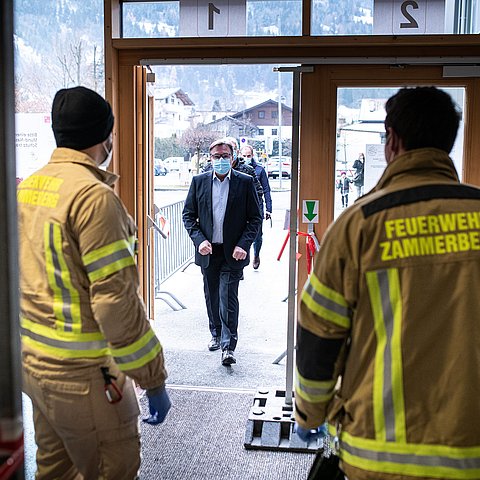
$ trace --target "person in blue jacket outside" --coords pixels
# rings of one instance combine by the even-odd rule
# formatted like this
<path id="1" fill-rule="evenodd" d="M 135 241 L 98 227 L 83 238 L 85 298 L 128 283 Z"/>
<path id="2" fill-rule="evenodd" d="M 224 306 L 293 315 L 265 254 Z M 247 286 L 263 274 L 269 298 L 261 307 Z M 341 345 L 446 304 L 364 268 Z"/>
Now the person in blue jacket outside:
<path id="1" fill-rule="evenodd" d="M 240 156 L 246 164 L 251 165 L 255 170 L 256 175 L 259 180 L 263 190 L 263 199 L 265 203 L 265 214 L 263 210 L 263 201 L 260 199 L 262 214 L 266 220 L 271 219 L 272 207 L 272 202 L 270 192 L 270 187 L 267 175 L 264 168 L 254 160 L 254 150 L 252 146 L 247 144 L 242 147 L 240 152 Z M 262 227 L 261 225 L 256 238 L 253 244 L 254 252 L 253 267 L 256 271 L 260 265 L 260 252 L 263 241 L 262 237 L 263 237 Z"/>

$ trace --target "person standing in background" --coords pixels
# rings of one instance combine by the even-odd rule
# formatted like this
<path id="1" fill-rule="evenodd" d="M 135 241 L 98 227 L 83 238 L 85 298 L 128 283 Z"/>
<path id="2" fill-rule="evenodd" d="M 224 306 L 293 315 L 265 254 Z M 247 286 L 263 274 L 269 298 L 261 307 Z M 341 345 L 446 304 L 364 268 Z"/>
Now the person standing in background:
<path id="1" fill-rule="evenodd" d="M 359 153 L 358 157 L 353 164 L 354 173 L 353 178 L 353 182 L 356 188 L 357 198 L 363 195 L 364 191 L 364 177 L 365 157 L 363 153 Z"/>
<path id="2" fill-rule="evenodd" d="M 342 170 L 340 179 L 338 179 L 337 183 L 337 187 L 340 192 L 342 201 L 342 208 L 347 208 L 348 206 L 350 187 L 351 182 L 352 184 L 352 180 L 346 176 L 346 172 Z"/>
<path id="3" fill-rule="evenodd" d="M 149 323 L 139 291 L 139 280 L 135 260 L 136 227 L 112 187 L 118 176 L 106 171 L 112 157 L 112 131 L 114 119 L 110 105 L 97 93 L 83 86 L 57 91 L 52 105 L 52 126 L 57 146 L 48 164 L 19 184 L 17 193 L 19 225 L 20 293 L 23 375 L 23 389 L 32 400 L 37 452 L 37 480 L 77 478 L 115 480 L 134 480 L 140 467 L 139 408 L 131 378 L 146 390 L 150 412 L 149 423 L 162 423 L 169 411 L 170 403 L 165 387 L 166 373 L 161 345 Z"/>
<path id="4" fill-rule="evenodd" d="M 271 219 L 272 209 L 272 201 L 270 191 L 270 187 L 267 175 L 264 168 L 260 164 L 256 163 L 254 156 L 254 150 L 252 146 L 247 144 L 242 147 L 240 153 L 240 157 L 244 163 L 252 167 L 253 167 L 261 185 L 263 193 L 263 201 L 260 197 L 262 212 L 262 216 L 267 220 Z M 256 271 L 260 265 L 260 252 L 263 241 L 263 237 L 262 224 L 253 245 L 254 252 L 253 267 Z M 264 210 L 264 201 L 265 203 L 265 212 Z"/>

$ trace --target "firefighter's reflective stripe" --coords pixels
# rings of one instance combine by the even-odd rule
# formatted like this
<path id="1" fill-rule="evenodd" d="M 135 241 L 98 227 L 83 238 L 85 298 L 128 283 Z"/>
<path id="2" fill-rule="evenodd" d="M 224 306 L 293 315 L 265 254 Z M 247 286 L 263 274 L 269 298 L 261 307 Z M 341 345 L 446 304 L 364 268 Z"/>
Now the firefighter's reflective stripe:
<path id="1" fill-rule="evenodd" d="M 158 355 L 162 348 L 160 343 L 154 333 L 152 329 L 151 329 L 137 341 L 128 346 L 117 349 L 112 349 L 112 354 L 119 367 L 123 371 L 141 367 L 145 365 Z"/>
<path id="2" fill-rule="evenodd" d="M 130 237 L 128 241 L 124 239 L 117 241 L 90 252 L 82 257 L 83 263 L 87 271 L 88 277 L 91 282 L 104 278 L 111 274 L 119 271 L 126 267 L 135 265 L 134 255 L 135 253 L 135 241 L 134 237 Z"/>
<path id="3" fill-rule="evenodd" d="M 424 477 L 444 479 L 480 479 L 480 446 L 468 447 L 455 447 L 440 445 L 386 442 L 355 437 L 343 431 L 340 435 L 339 456 L 349 464 L 355 467 L 374 472 L 409 475 L 416 477 Z M 330 435 L 335 436 L 335 429 L 334 425 L 329 425 Z"/>
<path id="4" fill-rule="evenodd" d="M 351 312 L 345 299 L 342 295 L 323 284 L 312 272 L 305 286 L 302 295 L 302 301 L 313 313 L 335 324 L 348 329 L 351 323 Z"/>
<path id="5" fill-rule="evenodd" d="M 62 246 L 62 236 L 60 224 L 46 222 L 44 225 L 44 244 L 46 259 L 46 268 L 49 284 L 53 292 L 53 309 L 56 319 L 56 323 L 58 328 L 67 332 L 81 332 L 81 318 L 79 296 L 79 292 L 72 284 L 71 277 L 65 259 Z"/>
<path id="6" fill-rule="evenodd" d="M 373 400 L 375 435 L 377 440 L 406 443 L 406 428 L 403 383 L 403 371 L 401 338 L 402 316 L 402 304 L 399 275 L 397 269 L 385 269 L 366 273 L 366 277 L 373 313 L 377 345 L 375 357 L 373 389 Z"/>
<path id="7" fill-rule="evenodd" d="M 41 325 L 21 317 L 21 327 L 22 341 L 33 348 L 41 351 L 46 354 L 62 358 L 96 358 L 111 354 L 102 332 L 82 333 L 67 332 Z"/>
<path id="8" fill-rule="evenodd" d="M 296 368 L 296 394 L 306 401 L 313 403 L 324 402 L 330 400 L 333 395 L 335 383 L 335 381 L 320 381 L 307 379 L 301 375 Z"/>

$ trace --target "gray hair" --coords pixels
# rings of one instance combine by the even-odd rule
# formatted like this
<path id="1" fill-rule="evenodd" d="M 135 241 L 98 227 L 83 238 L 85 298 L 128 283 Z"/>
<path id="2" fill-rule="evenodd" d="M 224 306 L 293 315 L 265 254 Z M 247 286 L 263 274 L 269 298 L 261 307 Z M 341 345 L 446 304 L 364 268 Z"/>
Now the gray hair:
<path id="1" fill-rule="evenodd" d="M 233 153 L 234 148 L 231 143 L 230 144 L 226 138 L 221 138 L 223 139 L 219 139 L 211 143 L 210 148 L 209 146 L 209 151 L 211 151 L 215 146 L 224 145 L 228 146 L 230 148 L 232 155 Z"/>

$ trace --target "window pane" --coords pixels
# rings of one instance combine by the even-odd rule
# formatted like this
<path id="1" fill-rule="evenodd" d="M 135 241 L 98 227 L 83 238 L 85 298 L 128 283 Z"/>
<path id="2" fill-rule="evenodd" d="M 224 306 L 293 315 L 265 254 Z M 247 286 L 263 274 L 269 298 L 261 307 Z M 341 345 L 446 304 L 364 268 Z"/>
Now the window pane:
<path id="1" fill-rule="evenodd" d="M 123 37 L 152 38 L 170 37 L 283 36 L 300 36 L 302 32 L 302 0 L 215 0 L 199 4 L 194 0 L 163 0 L 139 2 L 126 0 L 122 2 Z M 451 33 L 455 34 L 478 33 L 480 29 L 480 0 L 424 0 L 418 3 L 418 8 L 413 9 L 410 3 L 391 0 L 312 0 L 311 19 L 311 34 L 315 36 L 358 35 L 394 35 Z"/>
<path id="2" fill-rule="evenodd" d="M 122 19 L 123 27 L 122 37 L 126 38 L 150 38 L 175 37 L 179 35 L 180 4 L 179 1 L 163 1 L 159 2 L 145 2 L 123 3 Z"/>
<path id="3" fill-rule="evenodd" d="M 233 36 L 299 36 L 302 32 L 302 0 L 244 0 L 240 0 L 235 4 L 226 0 L 215 0 L 199 7 L 194 0 L 180 0 L 162 1 L 122 2 L 123 38 L 197 37 L 214 36 L 218 37 Z"/>
<path id="4" fill-rule="evenodd" d="M 373 0 L 356 0 L 352 1 L 326 0 L 313 0 L 312 4 L 311 35 L 371 35 L 373 28 Z"/>
<path id="5" fill-rule="evenodd" d="M 273 0 L 269 1 L 259 0 L 247 0 L 247 36 L 300 36 L 302 33 L 302 0 Z"/>
<path id="6" fill-rule="evenodd" d="M 16 162 L 18 178 L 24 178 L 30 175 L 48 162 L 55 145 L 51 124 L 51 113 L 52 101 L 57 90 L 82 85 L 104 95 L 103 8 L 103 0 L 71 2 L 59 2 L 51 0 L 14 0 L 14 4 L 15 78 Z"/>
<path id="7" fill-rule="evenodd" d="M 334 219 L 338 216 L 344 208 L 348 207 L 360 196 L 368 192 L 375 186 L 386 167 L 386 162 L 384 156 L 384 146 L 386 139 L 384 123 L 386 113 L 384 107 L 387 100 L 398 91 L 398 88 L 338 88 L 337 93 L 337 135 L 335 176 L 334 180 L 335 186 Z M 451 95 L 462 113 L 462 117 L 457 136 L 456 142 L 450 154 L 460 178 L 462 177 L 463 159 L 464 122 L 463 117 L 465 97 L 465 88 L 441 88 Z M 355 162 L 359 157 L 364 157 L 363 174 L 363 179 L 360 183 Z"/>
<path id="8" fill-rule="evenodd" d="M 311 35 L 381 35 L 436 34 L 446 33 L 453 34 L 465 34 L 478 33 L 480 29 L 480 0 L 424 0 L 413 6 L 413 2 L 404 2 L 388 0 L 312 0 Z"/>

